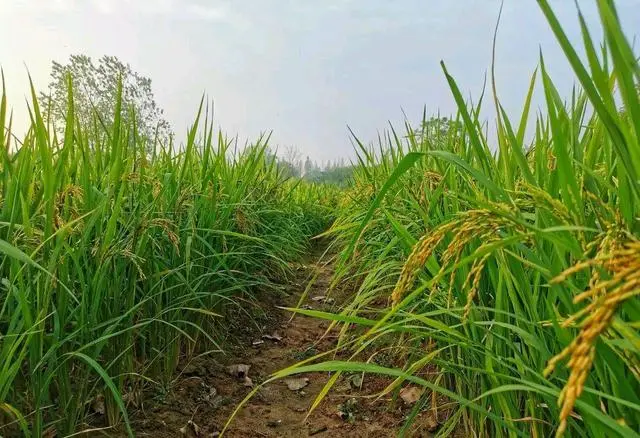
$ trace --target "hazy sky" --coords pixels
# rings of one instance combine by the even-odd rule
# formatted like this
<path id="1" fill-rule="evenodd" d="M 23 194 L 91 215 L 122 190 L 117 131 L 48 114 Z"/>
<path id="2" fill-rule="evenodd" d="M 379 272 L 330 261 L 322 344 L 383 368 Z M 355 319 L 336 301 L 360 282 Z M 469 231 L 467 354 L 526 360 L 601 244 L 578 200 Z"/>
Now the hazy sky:
<path id="1" fill-rule="evenodd" d="M 157 100 L 181 139 L 204 91 L 215 101 L 216 120 L 227 133 L 253 139 L 262 131 L 273 130 L 272 144 L 283 147 L 293 145 L 316 160 L 352 156 L 347 124 L 364 140 L 371 140 L 389 122 L 401 124 L 404 110 L 410 120 L 418 121 L 425 103 L 429 112 L 453 113 L 455 107 L 438 62 L 443 59 L 465 93 L 478 97 L 490 62 L 492 33 L 499 8 L 499 0 L 126 0 L 0 0 L 0 64 L 5 72 L 10 102 L 15 108 L 18 125 L 25 123 L 24 99 L 28 91 L 25 64 L 39 89 L 47 87 L 51 59 L 64 62 L 70 54 L 83 53 L 95 57 L 115 55 L 152 80 Z M 540 46 L 556 83 L 567 94 L 574 80 L 535 0 L 506 0 L 497 45 L 497 78 L 500 97 L 507 110 L 520 111 L 530 75 L 537 63 Z M 574 3 L 570 0 L 554 0 L 552 4 L 571 37 L 580 42 Z M 630 38 L 640 25 L 640 0 L 618 0 L 617 5 Z M 597 37 L 600 33 L 594 0 L 580 0 L 580 4 Z"/>

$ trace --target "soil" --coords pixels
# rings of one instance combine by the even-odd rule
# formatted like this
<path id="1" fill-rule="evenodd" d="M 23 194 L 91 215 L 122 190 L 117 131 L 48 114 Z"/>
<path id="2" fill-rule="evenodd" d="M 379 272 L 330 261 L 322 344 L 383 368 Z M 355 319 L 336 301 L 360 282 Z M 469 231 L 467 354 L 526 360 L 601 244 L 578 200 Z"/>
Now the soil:
<path id="1" fill-rule="evenodd" d="M 335 311 L 341 299 L 348 299 L 348 291 L 342 291 L 326 300 L 317 298 L 326 296 L 333 272 L 332 264 L 321 262 L 324 247 L 320 245 L 305 259 L 293 265 L 295 276 L 285 289 L 288 293 L 272 299 L 272 303 L 264 304 L 266 313 L 273 316 L 259 330 L 245 326 L 234 347 L 229 347 L 224 357 L 201 357 L 185 364 L 169 391 L 161 396 L 143 397 L 144 402 L 131 417 L 133 427 L 138 437 L 219 437 L 233 411 L 251 390 L 263 382 L 272 374 L 306 358 L 331 349 L 336 341 L 336 335 L 327 331 L 328 321 L 290 313 L 279 307 L 296 307 L 309 283 L 310 285 L 301 306 L 318 310 Z M 315 373 L 302 376 L 293 376 L 294 381 L 276 381 L 262 386 L 237 414 L 224 433 L 223 437 L 391 437 L 397 435 L 411 409 L 401 400 L 393 401 L 388 397 L 377 398 L 377 394 L 390 383 L 390 379 L 368 375 L 343 376 L 317 408 L 309 414 L 309 408 L 330 377 L 329 373 Z M 426 412 L 419 415 L 411 437 L 429 437 L 438 423 Z M 313 284 L 308 281 L 315 277 Z"/>

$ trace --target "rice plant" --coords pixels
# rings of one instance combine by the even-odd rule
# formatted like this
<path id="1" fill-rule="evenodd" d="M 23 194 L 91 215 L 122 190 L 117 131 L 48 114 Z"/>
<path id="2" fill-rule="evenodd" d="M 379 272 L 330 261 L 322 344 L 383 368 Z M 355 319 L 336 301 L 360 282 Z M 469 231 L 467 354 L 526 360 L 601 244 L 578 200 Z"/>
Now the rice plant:
<path id="1" fill-rule="evenodd" d="M 120 96 L 112 120 L 107 123 L 94 114 L 92 124 L 81 123 L 73 104 L 73 90 L 70 86 L 64 126 L 52 126 L 47 121 L 47 102 L 39 101 L 33 88 L 30 109 L 31 124 L 24 138 L 14 136 L 4 88 L 0 108 L 0 280 L 0 435 L 64 436 L 94 427 L 122 426 L 132 435 L 127 410 L 143 388 L 168 386 L 181 358 L 220 351 L 226 312 L 235 305 L 250 315 L 248 306 L 256 290 L 274 291 L 289 272 L 289 262 L 307 249 L 309 238 L 326 228 L 332 214 L 328 207 L 336 195 L 332 188 L 288 180 L 274 162 L 266 159 L 267 137 L 241 150 L 213 126 L 213 120 L 202 103 L 183 144 L 156 145 L 138 135 L 134 120 L 124 122 Z M 105 422 L 95 417 L 94 401 L 103 399 Z"/>
<path id="2" fill-rule="evenodd" d="M 395 393 L 408 382 L 427 388 L 417 406 L 437 412 L 443 396 L 454 408 L 439 427 L 438 436 L 452 435 L 489 437 L 518 436 L 639 436 L 640 426 L 640 168 L 640 66 L 630 44 L 622 31 L 613 1 L 596 0 L 605 40 L 600 49 L 592 39 L 581 13 L 577 13 L 583 36 L 584 60 L 570 43 L 547 0 L 537 1 L 574 71 L 579 87 L 563 102 L 541 56 L 519 114 L 506 114 L 493 87 L 497 126 L 495 146 L 488 140 L 487 127 L 479 118 L 486 96 L 475 102 L 467 102 L 443 62 L 442 68 L 459 110 L 451 119 L 424 120 L 418 132 L 407 123 L 405 136 L 390 129 L 375 148 L 358 143 L 358 164 L 352 189 L 345 194 L 335 223 L 328 232 L 341 256 L 335 283 L 352 283 L 358 287 L 353 302 L 337 315 L 297 309 L 301 313 L 329 319 L 342 336 L 336 351 L 348 354 L 349 360 L 306 361 L 279 372 L 275 377 L 310 371 L 335 371 L 315 407 L 343 372 L 356 371 L 387 375 L 392 379 L 384 393 Z M 396 353 L 394 367 L 375 363 L 381 342 L 391 343 Z M 534 90 L 544 94 L 546 111 L 531 118 L 531 103 Z M 407 433 L 418 411 L 414 409 L 402 431 Z M 359 336 L 349 329 L 354 323 L 367 329 Z"/>
<path id="3" fill-rule="evenodd" d="M 341 333 L 335 351 L 348 359 L 308 358 L 272 377 L 315 371 L 334 372 L 314 408 L 346 371 L 387 375 L 390 383 L 382 394 L 395 394 L 408 383 L 426 388 L 402 429 L 407 434 L 420 410 L 445 411 L 438 436 L 640 436 L 640 134 L 640 65 L 620 25 L 612 0 L 596 0 L 604 37 L 603 45 L 595 44 L 579 11 L 584 57 L 571 44 L 547 0 L 537 1 L 565 54 L 579 83 L 568 100 L 562 100 L 541 56 L 518 114 L 505 113 L 492 79 L 492 96 L 466 101 L 444 62 L 441 67 L 459 111 L 451 118 L 426 119 L 417 131 L 407 123 L 403 135 L 391 128 L 374 148 L 357 141 L 357 163 L 352 186 L 342 189 L 290 179 L 267 153 L 268 136 L 243 149 L 214 128 L 207 106 L 202 103 L 182 144 L 162 144 L 138 134 L 135 121 L 124 117 L 120 96 L 111 120 L 76 115 L 71 85 L 63 126 L 50 124 L 47 104 L 32 91 L 29 131 L 17 139 L 3 89 L 0 107 L 0 435 L 63 436 L 97 427 L 121 427 L 133 436 L 127 412 L 143 388 L 166 388 L 183 358 L 221 351 L 227 312 L 233 307 L 245 312 L 258 290 L 274 292 L 289 273 L 289 262 L 307 250 L 310 238 L 324 232 L 339 255 L 334 284 L 354 286 L 354 299 L 336 314 L 296 308 L 296 312 L 326 319 Z M 490 136 L 479 114 L 490 99 L 496 110 L 496 133 Z M 544 95 L 545 111 L 534 116 L 531 108 L 533 92 Z M 104 420 L 93 419 L 96 400 L 104 401 Z M 382 349 L 395 352 L 390 364 L 378 360 Z"/>

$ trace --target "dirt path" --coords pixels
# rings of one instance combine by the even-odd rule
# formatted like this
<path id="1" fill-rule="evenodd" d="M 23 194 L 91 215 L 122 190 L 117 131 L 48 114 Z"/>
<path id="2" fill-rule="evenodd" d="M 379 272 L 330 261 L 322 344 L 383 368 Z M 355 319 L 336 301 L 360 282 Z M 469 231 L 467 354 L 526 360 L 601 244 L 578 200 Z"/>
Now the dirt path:
<path id="1" fill-rule="evenodd" d="M 332 266 L 320 263 L 322 248 L 317 248 L 307 259 L 295 265 L 296 279 L 286 288 L 290 295 L 275 302 L 272 314 L 277 315 L 262 331 L 248 331 L 244 344 L 233 350 L 223 359 L 214 360 L 210 358 L 194 361 L 187 366 L 169 392 L 134 415 L 134 425 L 138 436 L 169 437 L 216 437 L 236 406 L 251 390 L 249 383 L 258 384 L 266 380 L 270 374 L 293 364 L 300 360 L 331 348 L 336 338 L 329 335 L 320 341 L 328 325 L 326 321 L 298 315 L 291 321 L 291 314 L 275 308 L 275 305 L 294 307 L 297 303 L 311 278 L 317 273 L 317 277 L 309 289 L 304 305 L 321 310 L 330 310 L 332 299 L 325 302 L 318 297 L 325 296 L 332 277 Z M 341 380 L 318 408 L 307 417 L 309 407 L 330 376 L 326 373 L 296 376 L 296 382 L 278 381 L 265 385 L 241 410 L 225 433 L 224 437 L 395 437 L 407 413 L 406 407 L 389 403 L 389 399 L 376 400 L 364 394 L 374 394 L 386 386 L 389 381 L 367 376 L 364 382 L 360 376 L 348 376 Z M 250 366 L 246 374 L 252 382 L 244 381 L 242 377 L 243 366 Z M 290 388 L 287 383 L 299 383 L 300 389 Z M 230 371 L 240 374 L 240 378 L 230 375 Z M 412 436 L 431 436 L 419 433 Z"/>

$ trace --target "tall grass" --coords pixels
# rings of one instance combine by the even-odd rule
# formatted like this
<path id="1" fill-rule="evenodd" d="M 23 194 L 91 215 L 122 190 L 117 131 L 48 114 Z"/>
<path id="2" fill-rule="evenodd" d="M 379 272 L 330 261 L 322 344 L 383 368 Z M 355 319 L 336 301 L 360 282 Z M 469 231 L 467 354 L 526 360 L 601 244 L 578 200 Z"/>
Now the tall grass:
<path id="1" fill-rule="evenodd" d="M 28 436 L 63 436 L 94 426 L 124 425 L 131 435 L 126 409 L 145 387 L 168 386 L 181 357 L 220 351 L 226 312 L 232 305 L 245 309 L 257 290 L 272 291 L 289 272 L 288 261 L 300 256 L 307 246 L 309 238 L 325 228 L 332 215 L 328 207 L 336 195 L 328 188 L 287 180 L 274 162 L 266 158 L 267 137 L 241 151 L 221 133 L 213 130 L 213 121 L 202 104 L 182 146 L 151 144 L 138 136 L 134 122 L 121 119 L 121 99 L 109 124 L 94 114 L 92 126 L 83 126 L 74 112 L 73 89 L 69 89 L 69 105 L 62 126 L 46 125 L 47 103 L 37 101 L 35 91 L 30 107 L 31 126 L 21 140 L 13 135 L 4 90 L 0 107 L 0 291 L 0 435 L 18 433 Z M 94 402 L 104 397 L 106 422 L 92 417 Z"/>
<path id="2" fill-rule="evenodd" d="M 337 350 L 350 353 L 350 361 L 305 362 L 282 371 L 277 376 L 316 370 L 336 371 L 316 401 L 316 405 L 343 372 L 356 371 L 384 374 L 394 378 L 385 392 L 396 393 L 408 381 L 427 388 L 405 425 L 405 433 L 420 410 L 443 410 L 441 394 L 455 407 L 438 430 L 438 437 L 453 434 L 488 437 L 525 436 L 639 436 L 640 426 L 640 165 L 640 102 L 638 92 L 640 66 L 622 30 L 612 1 L 596 0 L 605 39 L 601 50 L 592 39 L 580 14 L 585 60 L 579 58 L 546 0 L 537 0 L 581 84 L 565 102 L 549 77 L 542 55 L 519 114 L 507 114 L 494 94 L 497 113 L 497 148 L 491 146 L 478 114 L 488 98 L 466 103 L 452 75 L 441 65 L 459 110 L 452 123 L 417 133 L 407 124 L 405 137 L 391 130 L 375 149 L 360 144 L 354 186 L 344 199 L 330 232 L 341 252 L 335 283 L 349 281 L 359 286 L 353 302 L 337 315 L 304 310 L 299 312 L 333 320 L 343 336 Z M 544 94 L 546 109 L 529 125 L 533 90 Z M 379 363 L 378 353 L 389 346 L 396 352 L 394 365 Z M 349 330 L 353 323 L 365 327 L 364 335 Z"/>

